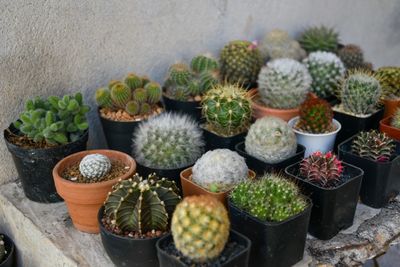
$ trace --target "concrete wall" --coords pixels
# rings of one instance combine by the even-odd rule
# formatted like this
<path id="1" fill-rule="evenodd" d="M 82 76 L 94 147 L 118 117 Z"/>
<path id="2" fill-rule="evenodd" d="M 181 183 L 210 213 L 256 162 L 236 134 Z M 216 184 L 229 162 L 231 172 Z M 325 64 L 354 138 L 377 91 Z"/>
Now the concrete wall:
<path id="1" fill-rule="evenodd" d="M 286 0 L 254 0 L 250 1 L 236 0 L 121 0 L 117 1 L 103 0 L 78 1 L 66 0 L 1 0 L 0 5 L 0 91 L 0 128 L 4 130 L 11 121 L 16 119 L 26 99 L 38 95 L 63 94 L 77 90 L 83 91 L 88 101 L 94 106 L 92 96 L 95 89 L 106 84 L 111 79 L 121 79 L 129 70 L 149 75 L 161 83 L 169 65 L 179 60 L 188 60 L 195 54 L 208 51 L 216 54 L 227 41 L 240 38 L 253 40 L 261 38 L 265 32 L 277 27 L 286 29 L 293 34 L 298 34 L 305 26 L 312 25 L 325 24 L 336 27 L 340 32 L 343 43 L 353 42 L 361 45 L 365 49 L 366 58 L 373 62 L 375 66 L 390 65 L 400 65 L 400 1 L 390 0 L 304 0 L 300 1 Z M 16 174 L 10 157 L 2 139 L 0 145 L 0 184 L 16 178 Z M 90 113 L 91 127 L 97 130 L 91 133 L 91 146 L 100 148 L 104 142 L 95 110 Z"/>

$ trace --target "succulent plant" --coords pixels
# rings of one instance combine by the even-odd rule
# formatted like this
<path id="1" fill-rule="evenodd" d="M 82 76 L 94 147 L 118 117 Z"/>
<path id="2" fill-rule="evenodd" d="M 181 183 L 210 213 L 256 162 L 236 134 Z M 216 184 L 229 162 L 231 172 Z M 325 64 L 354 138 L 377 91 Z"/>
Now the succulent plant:
<path id="1" fill-rule="evenodd" d="M 250 98 L 246 91 L 238 85 L 230 84 L 226 84 L 224 85 L 216 85 L 205 94 L 201 103 L 203 116 L 205 117 L 207 122 L 206 124 L 208 129 L 222 136 L 232 136 L 245 131 L 249 126 L 251 118 L 251 109 Z"/>
<path id="2" fill-rule="evenodd" d="M 221 202 L 214 198 L 206 195 L 199 195 L 197 196 L 191 196 L 184 198 L 182 202 L 177 205 L 172 217 L 171 228 L 173 238 L 176 248 L 185 256 L 196 262 L 200 263 L 209 261 L 219 256 L 223 250 L 228 240 L 229 235 L 230 223 L 227 211 L 225 207 Z"/>
<path id="3" fill-rule="evenodd" d="M 137 75 L 134 73 L 129 73 L 124 80 L 125 83 L 132 91 L 138 88 L 142 88 L 144 85 L 142 78 Z"/>
<path id="4" fill-rule="evenodd" d="M 271 174 L 264 174 L 264 176 L 254 181 L 245 181 L 236 186 L 229 196 L 234 205 L 255 217 L 263 221 L 280 222 L 285 220 L 303 211 L 308 205 L 307 201 L 305 199 L 300 193 L 299 189 L 294 183 L 279 174 L 269 173 Z"/>
<path id="5" fill-rule="evenodd" d="M 309 91 L 310 91 L 312 79 L 305 66 L 295 60 L 286 58 L 276 59 L 268 62 L 261 70 L 258 76 L 258 91 L 262 100 L 266 106 L 279 109 L 292 109 L 298 107 L 306 98 Z"/>
<path id="6" fill-rule="evenodd" d="M 0 264 L 4 261 L 6 257 L 8 252 L 7 252 L 5 247 L 4 236 L 2 235 L 0 235 Z"/>
<path id="7" fill-rule="evenodd" d="M 14 122 L 14 126 L 23 134 L 37 143 L 44 141 L 50 145 L 63 145 L 78 140 L 89 127 L 85 114 L 90 110 L 89 106 L 83 104 L 83 98 L 81 93 L 77 93 L 74 95 L 66 95 L 61 98 L 54 96 L 49 97 L 45 100 L 39 97 L 27 101 L 25 105 L 25 109 L 20 116 L 18 121 Z"/>
<path id="8" fill-rule="evenodd" d="M 332 187 L 336 185 L 340 182 L 343 171 L 343 166 L 341 161 L 330 151 L 324 154 L 319 151 L 317 151 L 301 161 L 300 166 L 300 174 L 305 180 L 320 186 L 326 188 Z"/>
<path id="9" fill-rule="evenodd" d="M 79 165 L 79 170 L 82 175 L 87 179 L 100 178 L 106 175 L 111 169 L 111 162 L 110 160 L 107 156 L 97 153 L 93 154 L 90 154 L 84 157 L 81 161 Z"/>
<path id="10" fill-rule="evenodd" d="M 152 117 L 148 120 L 141 123 L 134 133 L 133 142 L 133 153 L 137 162 L 147 167 L 159 169 L 173 169 L 185 167 L 192 164 L 203 154 L 204 144 L 202 132 L 194 120 L 185 115 L 172 113 L 164 113 L 158 116 Z"/>
<path id="11" fill-rule="evenodd" d="M 400 98 L 400 67 L 382 67 L 377 70 L 375 78 L 376 76 L 379 80 L 382 88 L 383 93 L 382 96 L 387 99 Z"/>
<path id="12" fill-rule="evenodd" d="M 113 103 L 116 107 L 124 109 L 126 105 L 130 100 L 132 95 L 131 89 L 125 84 L 121 82 L 114 84 L 111 89 L 111 99 Z"/>
<path id="13" fill-rule="evenodd" d="M 264 60 L 271 60 L 279 58 L 290 58 L 296 60 L 302 60 L 306 56 L 306 52 L 302 49 L 299 43 L 295 40 L 289 37 L 288 32 L 278 29 L 274 29 L 265 36 L 263 41 L 260 46 L 260 52 L 262 53 Z"/>
<path id="14" fill-rule="evenodd" d="M 303 32 L 298 40 L 302 48 L 306 50 L 309 53 L 319 51 L 336 52 L 338 45 L 339 40 L 338 35 L 335 29 L 331 28 L 322 25 L 320 26 L 310 27 Z"/>
<path id="15" fill-rule="evenodd" d="M 307 68 L 312 78 L 312 83 L 311 88 L 314 93 L 318 96 L 322 98 L 326 98 L 333 95 L 337 87 L 340 80 L 344 77 L 345 69 L 344 65 L 341 61 L 335 54 L 328 52 L 321 52 L 319 51 L 317 52 L 310 53 L 308 57 L 303 60 L 303 62 Z"/>
<path id="16" fill-rule="evenodd" d="M 155 104 L 159 102 L 160 102 L 162 95 L 161 85 L 155 82 L 148 82 L 144 87 L 144 88 L 147 93 L 147 102 L 150 104 Z"/>
<path id="17" fill-rule="evenodd" d="M 367 132 L 361 132 L 353 139 L 351 147 L 353 153 L 361 157 L 365 158 L 370 159 L 377 162 L 385 162 L 389 161 L 395 152 L 395 144 L 393 140 L 384 133 L 380 133 L 375 130 L 371 130 Z"/>
<path id="18" fill-rule="evenodd" d="M 109 89 L 105 87 L 104 88 L 100 88 L 96 90 L 95 95 L 95 99 L 99 106 L 104 107 L 110 108 L 113 107 L 113 103 L 111 99 L 111 94 Z"/>
<path id="19" fill-rule="evenodd" d="M 220 61 L 222 78 L 226 81 L 230 83 L 238 83 L 246 87 L 247 87 L 256 82 L 259 71 L 262 66 L 263 62 L 261 54 L 256 45 L 248 41 L 236 40 L 237 41 L 232 41 L 225 45 L 220 54 Z"/>
<path id="20" fill-rule="evenodd" d="M 160 178 L 154 174 L 150 174 L 145 180 L 136 173 L 134 176 L 126 180 L 121 180 L 114 185 L 105 202 L 105 215 L 110 218 L 113 226 L 123 231 L 136 232 L 143 235 L 149 232 L 162 231 L 168 230 L 169 220 L 176 206 L 180 201 L 179 190 L 173 181 L 164 178 Z"/>
<path id="21" fill-rule="evenodd" d="M 249 171 L 244 159 L 237 153 L 228 149 L 215 149 L 206 153 L 200 158 L 196 162 L 192 169 L 192 181 L 204 188 L 212 192 L 226 192 L 240 182 L 247 179 Z"/>
<path id="22" fill-rule="evenodd" d="M 275 117 L 267 116 L 257 120 L 254 124 L 252 124 L 245 139 L 245 149 L 248 154 L 266 163 L 278 163 L 290 157 L 295 154 L 297 147 L 297 143 L 295 134 L 285 121 Z"/>
<path id="23" fill-rule="evenodd" d="M 391 121 L 391 126 L 396 127 L 394 128 L 400 129 L 400 108 L 397 108 L 397 109 Z"/>
<path id="24" fill-rule="evenodd" d="M 141 108 L 140 103 L 134 100 L 130 100 L 126 105 L 125 110 L 128 114 L 132 115 L 136 115 L 140 113 L 141 110 L 139 109 Z"/>
<path id="25" fill-rule="evenodd" d="M 300 130 L 306 132 L 314 134 L 328 133 L 334 131 L 333 116 L 333 112 L 331 107 L 328 102 L 322 99 L 309 97 L 300 107 L 299 114 L 299 119 L 295 127 Z"/>
<path id="26" fill-rule="evenodd" d="M 199 56 L 195 56 L 191 61 L 191 68 L 193 72 L 197 73 L 201 73 L 207 71 L 211 71 L 218 70 L 219 66 L 218 61 L 214 58 L 212 56 L 206 55 L 197 55 Z"/>
<path id="27" fill-rule="evenodd" d="M 338 55 L 341 60 L 346 68 L 347 69 L 352 69 L 363 68 L 364 66 L 364 59 L 363 50 L 357 45 L 353 44 L 349 44 L 344 46 L 338 50 Z"/>
<path id="28" fill-rule="evenodd" d="M 169 69 L 169 79 L 177 85 L 180 86 L 187 86 L 192 78 L 192 73 L 190 69 L 186 64 L 182 63 L 177 63 L 172 65 Z"/>

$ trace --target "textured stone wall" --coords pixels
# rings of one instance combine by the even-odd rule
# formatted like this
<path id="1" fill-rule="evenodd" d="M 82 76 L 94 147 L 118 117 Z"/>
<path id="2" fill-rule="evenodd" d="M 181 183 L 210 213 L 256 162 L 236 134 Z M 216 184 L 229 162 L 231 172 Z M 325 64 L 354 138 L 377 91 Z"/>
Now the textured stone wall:
<path id="1" fill-rule="evenodd" d="M 111 79 L 120 79 L 129 71 L 147 74 L 161 83 L 169 65 L 179 60 L 187 60 L 195 54 L 208 51 L 218 53 L 223 44 L 232 39 L 244 38 L 252 40 L 261 38 L 265 32 L 277 27 L 283 28 L 295 35 L 308 25 L 317 25 L 322 23 L 336 27 L 340 32 L 343 43 L 354 42 L 360 44 L 365 50 L 366 58 L 370 60 L 377 66 L 395 64 L 400 66 L 400 1 L 390 0 L 354 0 L 350 1 L 314 0 L 293 1 L 289 0 L 254 0 L 250 1 L 234 0 L 120 0 L 116 1 L 104 0 L 61 1 L 57 0 L 1 0 L 0 5 L 0 31 L 1 35 L 0 56 L 0 128 L 3 129 L 18 116 L 26 99 L 36 95 L 62 94 L 78 90 L 82 90 L 93 107 L 92 93 L 98 87 L 104 85 Z M 0 140 L 0 184 L 16 178 L 16 174 L 3 140 Z M 92 147 L 100 147 L 104 144 L 95 109 L 90 113 L 91 127 L 96 128 L 90 138 Z"/>

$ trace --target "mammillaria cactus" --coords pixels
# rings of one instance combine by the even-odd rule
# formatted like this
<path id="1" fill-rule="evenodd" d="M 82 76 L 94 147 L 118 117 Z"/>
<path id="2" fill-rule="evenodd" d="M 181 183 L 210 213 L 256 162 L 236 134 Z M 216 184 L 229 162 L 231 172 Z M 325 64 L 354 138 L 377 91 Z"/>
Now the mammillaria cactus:
<path id="1" fill-rule="evenodd" d="M 333 118 L 333 112 L 331 107 L 328 102 L 322 99 L 318 98 L 312 98 L 310 97 L 300 106 L 299 119 L 295 127 L 300 130 L 306 132 L 315 134 L 328 133 L 334 131 Z"/>
<path id="2" fill-rule="evenodd" d="M 320 97 L 325 98 L 333 95 L 337 87 L 339 81 L 344 77 L 345 69 L 344 65 L 341 61 L 335 54 L 328 52 L 323 52 L 320 51 L 316 52 L 310 53 L 308 57 L 303 60 L 303 62 L 307 68 L 312 78 L 312 82 L 311 89 L 315 93 Z"/>
<path id="3" fill-rule="evenodd" d="M 391 99 L 400 98 L 400 67 L 382 67 L 377 70 L 376 75 L 380 82 L 383 92 L 382 96 L 387 99 Z"/>
<path id="4" fill-rule="evenodd" d="M 357 45 L 353 44 L 348 44 L 339 49 L 338 54 L 339 58 L 340 58 L 347 69 L 363 68 L 364 64 L 364 57 L 362 49 Z"/>
<path id="5" fill-rule="evenodd" d="M 300 175 L 306 180 L 310 182 L 326 188 L 332 187 L 336 185 L 340 181 L 343 170 L 342 162 L 331 152 L 324 154 L 319 151 L 312 153 L 309 157 L 302 160 L 300 164 Z"/>
<path id="6" fill-rule="evenodd" d="M 153 117 L 146 121 L 141 123 L 134 134 L 133 141 L 133 154 L 138 163 L 150 168 L 163 169 L 173 169 L 185 167 L 194 163 L 203 153 L 204 143 L 201 130 L 193 119 L 185 115 L 170 113 L 164 113 L 158 116 Z"/>
<path id="7" fill-rule="evenodd" d="M 251 125 L 245 140 L 245 149 L 248 154 L 258 159 L 267 163 L 275 163 L 280 162 L 292 156 L 296 152 L 297 146 L 296 138 L 295 134 L 285 121 L 275 117 L 267 116 L 257 120 L 255 123 Z"/>
<path id="8" fill-rule="evenodd" d="M 351 147 L 352 148 L 352 152 L 361 157 L 373 160 L 379 162 L 385 162 L 390 160 L 395 151 L 395 144 L 393 140 L 384 133 L 380 133 L 375 130 L 372 130 L 367 132 L 361 132 L 353 139 Z"/>
<path id="9" fill-rule="evenodd" d="M 261 99 L 268 107 L 280 109 L 290 109 L 298 107 L 305 100 L 307 95 L 311 88 L 312 79 L 305 66 L 293 59 L 284 58 L 270 61 L 261 70 L 258 76 L 258 91 L 261 97 Z"/>
<path id="10" fill-rule="evenodd" d="M 182 202 L 177 205 L 172 217 L 171 228 L 173 238 L 176 248 L 185 256 L 196 262 L 204 262 L 209 261 L 219 256 L 223 250 L 228 240 L 229 235 L 230 223 L 227 211 L 223 204 L 219 201 L 212 197 L 204 195 L 192 196 L 184 198 Z"/>
<path id="11" fill-rule="evenodd" d="M 336 52 L 338 45 L 339 40 L 338 38 L 338 34 L 335 29 L 327 27 L 322 25 L 323 26 L 310 27 L 303 32 L 298 40 L 303 49 L 304 49 L 309 53 L 317 51 Z"/>
<path id="12" fill-rule="evenodd" d="M 391 121 L 391 126 L 396 127 L 394 128 L 400 129 L 400 108 L 398 108 L 395 113 Z"/>
<path id="13" fill-rule="evenodd" d="M 228 149 L 215 149 L 206 153 L 199 159 L 196 162 L 192 169 L 192 181 L 204 188 L 212 192 L 225 192 L 229 190 L 234 186 L 243 180 L 247 179 L 249 171 L 244 159 L 237 153 Z"/>
<path id="14" fill-rule="evenodd" d="M 289 58 L 297 60 L 301 60 L 306 56 L 306 52 L 302 49 L 299 43 L 295 40 L 289 37 L 289 35 L 285 30 L 275 29 L 268 33 L 265 37 L 263 41 L 260 46 L 260 50 L 265 60 L 269 59 L 271 60 L 279 58 Z"/>
<path id="15" fill-rule="evenodd" d="M 100 178 L 104 176 L 110 171 L 111 167 L 111 163 L 110 159 L 106 156 L 101 154 L 96 153 L 94 154 L 90 154 L 84 157 L 81 161 L 79 165 L 79 170 L 82 175 L 86 178 L 89 179 L 96 178 Z"/>
<path id="16" fill-rule="evenodd" d="M 110 218 L 113 226 L 124 232 L 136 232 L 144 236 L 147 232 L 166 231 L 168 227 L 169 220 L 176 206 L 180 201 L 179 190 L 173 181 L 170 181 L 165 178 L 161 179 L 154 174 L 150 174 L 145 180 L 136 173 L 132 178 L 120 181 L 114 185 L 105 202 L 105 215 Z"/>
<path id="17" fill-rule="evenodd" d="M 5 247 L 4 236 L 2 235 L 0 235 L 0 265 L 3 262 L 7 254 L 6 248 Z"/>
<path id="18" fill-rule="evenodd" d="M 243 182 L 236 186 L 229 196 L 234 205 L 261 220 L 273 222 L 281 222 L 301 212 L 306 208 L 308 204 L 295 184 L 282 176 L 278 174 L 267 174 L 255 181 L 249 181 Z"/>

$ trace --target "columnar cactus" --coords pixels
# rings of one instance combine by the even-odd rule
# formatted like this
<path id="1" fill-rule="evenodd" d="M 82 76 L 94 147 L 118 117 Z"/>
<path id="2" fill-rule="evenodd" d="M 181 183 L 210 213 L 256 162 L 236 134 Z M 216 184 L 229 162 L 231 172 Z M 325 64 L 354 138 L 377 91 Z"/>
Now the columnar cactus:
<path id="1" fill-rule="evenodd" d="M 203 155 L 200 159 L 198 159 L 192 169 L 192 181 L 204 188 L 212 192 L 224 192 L 229 190 L 240 182 L 248 178 L 248 168 L 243 157 L 242 157 L 237 153 L 228 149 L 218 149 L 209 151 Z"/>
<path id="2" fill-rule="evenodd" d="M 261 70 L 258 76 L 258 91 L 261 97 L 261 99 L 268 107 L 280 109 L 290 109 L 298 107 L 306 99 L 307 95 L 311 88 L 312 79 L 305 66 L 295 60 L 284 58 L 270 61 Z"/>
<path id="3" fill-rule="evenodd" d="M 196 262 L 202 263 L 212 260 L 220 255 L 224 248 L 229 236 L 230 223 L 227 211 L 223 204 L 219 201 L 212 197 L 203 195 L 191 196 L 184 198 L 182 202 L 177 205 L 172 217 L 171 228 L 173 238 L 176 248 L 185 256 Z"/>
<path id="4" fill-rule="evenodd" d="M 391 121 L 391 126 L 396 127 L 394 128 L 400 129 L 400 108 L 398 108 L 395 113 Z"/>
<path id="5" fill-rule="evenodd" d="M 383 93 L 382 95 L 384 99 L 385 98 L 389 99 L 398 98 L 400 97 L 400 67 L 383 67 L 378 69 L 376 73 L 376 77 L 378 78 L 382 87 Z"/>
<path id="6" fill-rule="evenodd" d="M 164 113 L 158 116 L 153 117 L 148 120 L 141 123 L 134 134 L 133 141 L 133 154 L 138 163 L 150 168 L 163 169 L 174 169 L 188 166 L 194 163 L 203 153 L 204 147 L 204 143 L 201 130 L 193 119 L 185 115 L 170 113 Z"/>
<path id="7" fill-rule="evenodd" d="M 154 174 L 149 175 L 145 180 L 136 173 L 132 178 L 120 181 L 114 185 L 105 202 L 105 215 L 111 220 L 112 226 L 124 232 L 136 232 L 144 236 L 147 232 L 164 231 L 168 230 L 169 220 L 176 206 L 180 201 L 179 190 L 173 181 L 170 181 L 165 178 L 161 179 Z"/>
<path id="8" fill-rule="evenodd" d="M 234 205 L 261 220 L 273 222 L 281 222 L 303 211 L 308 206 L 307 202 L 301 194 L 297 186 L 289 180 L 278 174 L 265 174 L 263 177 L 255 181 L 249 181 L 243 182 L 236 186 L 229 196 Z"/>
<path id="9" fill-rule="evenodd" d="M 110 159 L 106 156 L 101 154 L 96 153 L 94 154 L 90 154 L 84 157 L 81 161 L 79 165 L 79 170 L 82 175 L 87 179 L 100 178 L 104 176 L 110 171 L 111 167 L 111 163 Z"/>
<path id="10" fill-rule="evenodd" d="M 338 55 L 341 60 L 347 69 L 352 69 L 363 68 L 364 64 L 364 57 L 362 49 L 357 45 L 353 44 L 349 44 L 344 46 L 338 50 Z"/>
<path id="11" fill-rule="evenodd" d="M 265 36 L 263 41 L 260 46 L 260 50 L 265 60 L 271 60 L 279 58 L 290 58 L 296 60 L 302 60 L 306 56 L 306 52 L 302 49 L 299 43 L 295 40 L 289 37 L 289 35 L 285 30 L 275 29 L 270 32 Z"/>
<path id="12" fill-rule="evenodd" d="M 267 163 L 275 163 L 280 162 L 290 157 L 295 154 L 297 147 L 297 143 L 295 134 L 285 121 L 275 117 L 271 117 L 267 116 L 259 119 L 253 124 L 251 126 L 245 139 L 245 149 L 248 154 L 258 159 Z"/>
<path id="13" fill-rule="evenodd" d="M 0 235 L 0 264 L 4 261 L 6 257 L 8 252 L 7 252 L 5 247 L 4 236 L 2 235 Z"/>
<path id="14" fill-rule="evenodd" d="M 338 35 L 335 29 L 327 27 L 322 25 L 323 26 L 310 27 L 303 32 L 298 40 L 303 49 L 305 49 L 309 53 L 319 51 L 336 52 L 338 45 L 339 40 Z"/>
<path id="15" fill-rule="evenodd" d="M 333 122 L 333 112 L 331 107 L 328 102 L 322 99 L 309 97 L 300 107 L 299 119 L 295 127 L 300 130 L 306 132 L 316 134 L 327 133 L 331 132 L 335 130 Z"/>
<path id="16" fill-rule="evenodd" d="M 366 132 L 361 132 L 353 139 L 351 147 L 352 148 L 352 152 L 361 157 L 365 158 L 370 159 L 377 162 L 384 162 L 389 161 L 395 152 L 395 144 L 393 140 L 384 133 L 380 133 L 375 130 L 373 130 Z"/>

